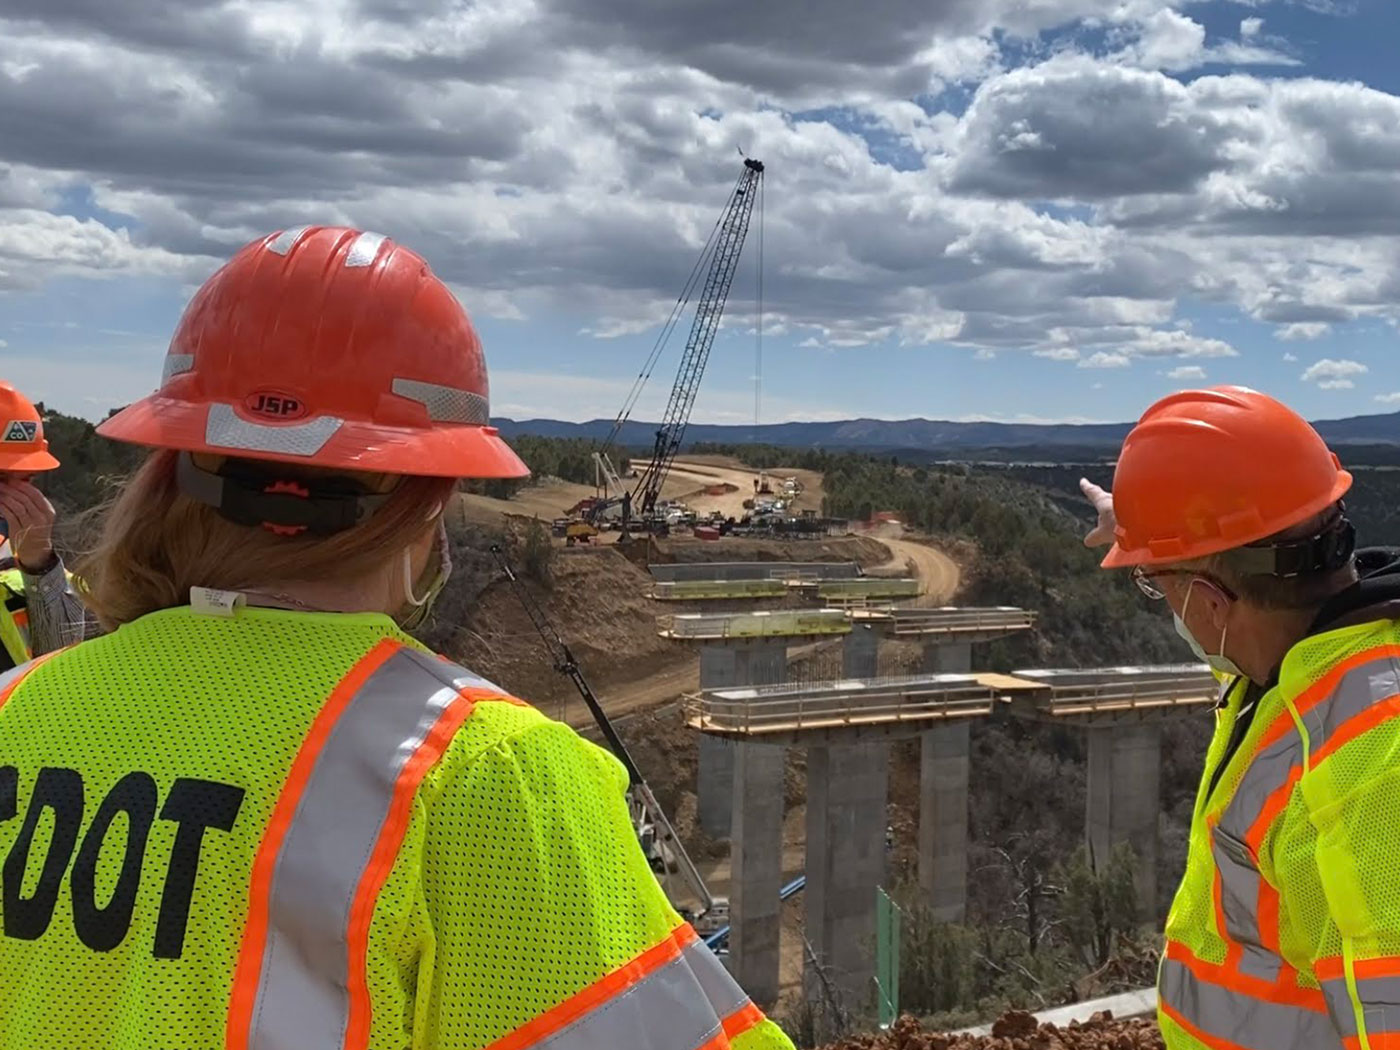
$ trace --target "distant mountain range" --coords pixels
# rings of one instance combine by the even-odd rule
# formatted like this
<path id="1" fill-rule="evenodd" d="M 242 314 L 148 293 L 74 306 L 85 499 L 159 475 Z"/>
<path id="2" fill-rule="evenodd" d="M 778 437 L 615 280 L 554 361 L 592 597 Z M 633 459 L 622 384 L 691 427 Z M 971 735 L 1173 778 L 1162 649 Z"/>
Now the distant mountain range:
<path id="1" fill-rule="evenodd" d="M 941 421 L 922 419 L 892 420 L 858 419 L 828 422 L 797 422 L 757 426 L 691 424 L 686 431 L 686 443 L 767 444 L 781 447 L 837 450 L 938 452 L 977 449 L 1117 449 L 1133 424 L 1031 424 Z M 1316 428 L 1331 445 L 1400 445 L 1400 412 L 1315 422 Z M 613 422 L 601 419 L 578 423 L 541 419 L 522 420 L 497 419 L 493 422 L 507 438 L 522 435 L 600 440 L 607 437 Z M 619 443 L 630 448 L 651 446 L 658 423 L 628 422 L 621 432 Z"/>

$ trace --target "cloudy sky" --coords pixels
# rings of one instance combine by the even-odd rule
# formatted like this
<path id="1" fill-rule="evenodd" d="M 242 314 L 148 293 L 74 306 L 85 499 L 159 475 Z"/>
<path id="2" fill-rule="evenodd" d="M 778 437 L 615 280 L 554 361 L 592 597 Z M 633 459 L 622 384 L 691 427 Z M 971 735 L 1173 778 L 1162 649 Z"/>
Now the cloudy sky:
<path id="1" fill-rule="evenodd" d="M 614 416 L 741 168 L 740 150 L 767 163 L 763 221 L 763 419 L 878 417 L 1127 419 L 1170 388 L 1202 382 L 1248 382 L 1323 418 L 1400 409 L 1400 63 L 1400 4 L 1387 0 L 391 0 L 9 0 L 0 6 L 0 374 L 59 408 L 95 417 L 153 387 L 167 338 L 191 290 L 242 242 L 286 226 L 328 221 L 384 232 L 420 251 L 457 290 L 487 340 L 496 415 L 583 418 Z M 758 238 L 751 234 L 694 418 L 740 424 L 754 418 Z M 654 414 L 670 383 L 678 344 L 659 367 L 639 414 Z"/>

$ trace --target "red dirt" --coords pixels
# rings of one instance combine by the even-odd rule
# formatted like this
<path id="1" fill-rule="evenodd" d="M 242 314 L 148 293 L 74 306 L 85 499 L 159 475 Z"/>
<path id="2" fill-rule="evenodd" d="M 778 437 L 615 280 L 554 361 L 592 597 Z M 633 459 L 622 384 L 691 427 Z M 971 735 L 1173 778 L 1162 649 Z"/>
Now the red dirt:
<path id="1" fill-rule="evenodd" d="M 1096 1014 L 1088 1021 L 1063 1028 L 1052 1025 L 1039 1025 L 1029 1013 L 1010 1012 L 993 1024 L 991 1036 L 951 1035 L 925 1032 L 913 1017 L 902 1017 L 885 1033 L 852 1037 L 829 1046 L 824 1050 L 1166 1050 L 1155 1022 L 1146 1019 L 1116 1020 L 1107 1013 Z"/>

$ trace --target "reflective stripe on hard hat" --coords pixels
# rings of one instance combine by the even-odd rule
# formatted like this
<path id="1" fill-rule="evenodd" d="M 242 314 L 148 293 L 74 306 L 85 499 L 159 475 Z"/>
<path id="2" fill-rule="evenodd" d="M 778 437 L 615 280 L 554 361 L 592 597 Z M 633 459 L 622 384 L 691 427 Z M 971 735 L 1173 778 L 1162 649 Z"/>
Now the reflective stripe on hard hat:
<path id="1" fill-rule="evenodd" d="M 623 1046 L 632 1050 L 687 1050 L 728 1046 L 728 1041 L 763 1020 L 762 1015 L 690 926 L 681 926 L 665 940 L 559 1006 L 491 1045 L 490 1050 L 614 1050 Z"/>
<path id="2" fill-rule="evenodd" d="M 229 1021 L 228 1050 L 272 1050 L 287 1047 L 355 1047 L 365 1045 L 369 1029 L 369 994 L 365 984 L 365 954 L 375 901 L 401 844 L 416 790 L 478 698 L 502 699 L 500 691 L 483 679 L 458 675 L 448 680 L 449 665 L 387 639 L 368 653 L 341 682 L 320 712 L 297 755 L 254 862 L 249 915 L 233 985 Z"/>

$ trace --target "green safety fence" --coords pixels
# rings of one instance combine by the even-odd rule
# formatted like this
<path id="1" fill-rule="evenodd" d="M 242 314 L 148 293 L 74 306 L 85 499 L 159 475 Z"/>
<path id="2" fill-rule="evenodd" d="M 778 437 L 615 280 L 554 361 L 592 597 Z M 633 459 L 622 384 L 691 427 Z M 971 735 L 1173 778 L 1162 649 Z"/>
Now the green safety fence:
<path id="1" fill-rule="evenodd" d="M 879 1028 L 883 1030 L 890 1028 L 899 1015 L 900 936 L 901 932 L 901 914 L 897 905 L 884 889 L 876 888 L 876 974 Z"/>

